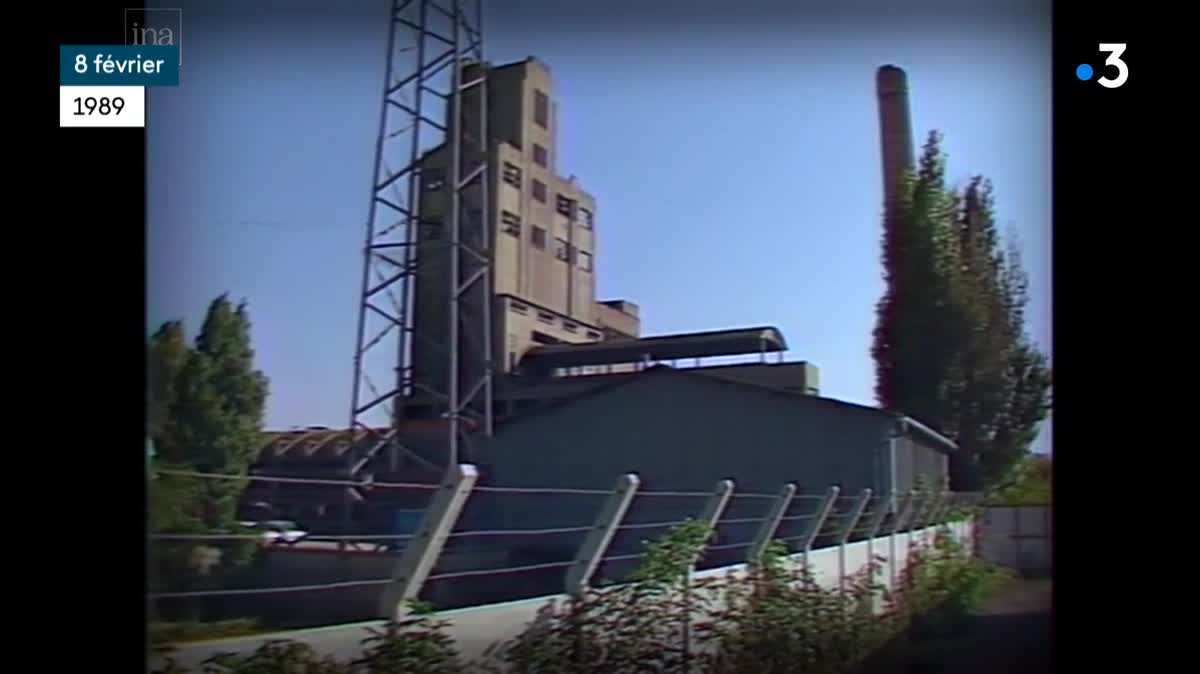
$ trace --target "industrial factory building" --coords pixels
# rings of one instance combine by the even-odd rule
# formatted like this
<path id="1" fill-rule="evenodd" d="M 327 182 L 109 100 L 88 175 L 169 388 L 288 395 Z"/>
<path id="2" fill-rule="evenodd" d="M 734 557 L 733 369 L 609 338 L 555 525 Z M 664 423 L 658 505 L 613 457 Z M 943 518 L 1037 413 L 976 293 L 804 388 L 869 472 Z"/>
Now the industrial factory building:
<path id="1" fill-rule="evenodd" d="M 611 382 L 502 424 L 492 439 L 483 445 L 480 470 L 498 484 L 529 487 L 551 485 L 607 489 L 621 473 L 636 472 L 647 490 L 710 491 L 717 479 L 732 478 L 740 490 L 773 492 L 792 481 L 815 493 L 834 483 L 853 493 L 869 487 L 879 494 L 912 489 L 917 474 L 938 484 L 946 473 L 947 456 L 955 446 L 943 436 L 902 415 L 805 393 L 713 376 L 707 373 L 661 366 Z"/>
<path id="2" fill-rule="evenodd" d="M 549 485 L 583 491 L 612 489 L 622 474 L 636 473 L 642 491 L 676 495 L 638 498 L 624 519 L 630 524 L 683 520 L 699 516 L 707 498 L 684 495 L 711 493 L 719 479 L 732 479 L 737 494 L 775 495 L 786 483 L 794 483 L 805 497 L 793 503 L 791 515 L 812 515 L 818 503 L 810 497 L 838 484 L 849 499 L 867 487 L 880 495 L 912 489 L 920 479 L 929 484 L 944 481 L 952 442 L 914 420 L 878 409 L 822 397 L 810 386 L 786 386 L 814 373 L 810 365 L 762 364 L 749 366 L 680 369 L 662 365 L 633 374 L 598 377 L 605 383 L 503 423 L 483 448 L 478 467 L 484 484 L 537 488 Z M 586 495 L 497 492 L 473 493 L 458 526 L 463 530 L 572 528 L 592 522 L 601 508 L 602 498 Z M 487 546 L 510 565 L 551 563 L 571 558 L 583 541 L 584 533 L 488 539 Z M 770 498 L 734 498 L 724 514 L 731 523 L 717 528 L 717 543 L 743 543 L 753 536 L 756 525 L 732 523 L 764 517 L 771 504 Z M 552 591 L 561 578 L 551 572 L 522 579 L 506 598 Z M 647 532 L 635 529 L 618 533 L 607 554 L 618 557 L 639 553 Z M 707 554 L 700 568 L 743 562 L 744 548 Z M 793 520 L 781 526 L 779 537 L 800 535 L 804 523 Z"/>
<path id="3" fill-rule="evenodd" d="M 639 307 L 627 299 L 597 301 L 598 244 L 606 225 L 599 204 L 578 179 L 558 173 L 558 119 L 549 67 L 534 58 L 506 65 L 468 64 L 463 78 L 488 77 L 489 176 L 486 233 L 491 243 L 489 326 L 492 332 L 494 434 L 479 432 L 459 459 L 479 465 L 481 485 L 607 487 L 622 473 L 637 472 L 648 489 L 709 490 L 718 479 L 733 478 L 740 490 L 773 491 L 790 481 L 811 492 L 835 484 L 852 491 L 867 487 L 884 492 L 910 489 L 919 474 L 934 483 L 943 480 L 952 442 L 904 415 L 821 397 L 817 367 L 804 361 L 784 362 L 785 337 L 772 326 L 643 337 Z M 374 455 L 364 451 L 365 435 L 325 428 L 269 433 L 255 471 L 261 474 L 344 478 L 349 464 L 357 481 L 437 483 L 447 468 L 444 424 L 431 397 L 419 391 L 408 397 L 402 425 L 404 447 Z M 377 532 L 391 520 L 388 511 L 421 508 L 420 496 L 365 487 L 294 487 L 277 483 L 249 489 L 246 501 L 268 503 L 281 516 L 300 519 L 314 530 L 354 522 L 354 527 Z M 913 161 L 904 72 L 888 65 L 877 73 L 886 196 L 891 200 L 896 179 Z M 415 283 L 414 313 L 430 339 L 413 343 L 412 368 L 430 373 L 447 366 L 439 350 L 438 325 L 447 330 L 448 280 L 435 269 Z M 435 268 L 445 212 L 445 151 L 433 150 L 424 159 L 419 248 Z M 494 507 L 469 507 L 465 517 L 501 527 L 551 519 L 579 525 L 581 514 L 567 505 L 512 507 L 497 503 Z M 739 355 L 747 362 L 713 366 L 713 358 Z"/>

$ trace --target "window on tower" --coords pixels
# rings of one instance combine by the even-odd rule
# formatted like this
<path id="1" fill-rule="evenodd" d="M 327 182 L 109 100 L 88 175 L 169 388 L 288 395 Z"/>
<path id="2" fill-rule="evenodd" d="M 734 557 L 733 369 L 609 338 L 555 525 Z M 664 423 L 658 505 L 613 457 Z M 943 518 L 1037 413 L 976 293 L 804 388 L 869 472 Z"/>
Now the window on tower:
<path id="1" fill-rule="evenodd" d="M 549 98 L 545 93 L 539 90 L 535 90 L 535 98 L 534 115 L 535 123 L 544 128 L 548 128 L 549 106 Z"/>
<path id="2" fill-rule="evenodd" d="M 580 250 L 578 252 L 578 262 L 579 268 L 583 271 L 588 272 L 592 271 L 592 254 L 586 251 Z"/>
<path id="3" fill-rule="evenodd" d="M 573 200 L 561 194 L 557 196 L 556 207 L 556 211 L 560 214 L 571 218 L 574 204 Z"/>
<path id="4" fill-rule="evenodd" d="M 533 146 L 533 161 L 540 166 L 544 168 L 548 168 L 548 153 L 545 147 L 535 143 Z"/>
<path id="5" fill-rule="evenodd" d="M 520 236 L 520 216 L 508 211 L 503 211 L 501 219 L 504 233 L 514 236 Z"/>
<path id="6" fill-rule="evenodd" d="M 569 243 L 565 240 L 560 238 L 556 238 L 556 242 L 555 255 L 557 259 L 564 261 L 569 261 Z"/>
<path id="7" fill-rule="evenodd" d="M 589 209 L 583 208 L 577 208 L 577 221 L 585 228 L 591 229 L 593 225 L 593 214 Z"/>
<path id="8" fill-rule="evenodd" d="M 547 201 L 547 188 L 546 184 L 538 180 L 534 179 L 532 182 L 532 194 L 535 200 L 544 203 Z"/>
<path id="9" fill-rule="evenodd" d="M 503 181 L 519 189 L 521 188 L 521 183 L 522 173 L 520 167 L 517 166 L 511 163 L 505 162 L 503 169 Z"/>
<path id="10" fill-rule="evenodd" d="M 545 250 L 546 246 L 546 230 L 543 228 L 533 224 L 531 232 L 531 242 L 534 247 L 540 250 Z"/>

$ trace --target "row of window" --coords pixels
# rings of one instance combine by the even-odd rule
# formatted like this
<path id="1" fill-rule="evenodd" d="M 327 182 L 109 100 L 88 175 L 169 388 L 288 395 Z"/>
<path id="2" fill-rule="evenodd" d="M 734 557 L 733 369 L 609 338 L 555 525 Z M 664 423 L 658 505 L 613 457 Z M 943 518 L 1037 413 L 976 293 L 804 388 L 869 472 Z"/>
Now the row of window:
<path id="1" fill-rule="evenodd" d="M 576 249 L 560 238 L 556 238 L 560 245 L 556 249 L 556 258 L 577 264 L 585 271 L 592 271 L 591 253 Z M 502 233 L 519 238 L 521 233 L 521 216 L 509 211 L 502 211 L 500 219 Z M 443 222 L 435 220 L 425 220 L 420 222 L 420 232 L 419 239 L 423 241 L 432 241 L 442 239 Z M 531 242 L 536 249 L 545 250 L 547 242 L 546 229 L 535 225 L 531 232 Z M 469 209 L 461 225 L 465 227 L 478 223 L 482 213 L 477 209 Z"/>
<path id="2" fill-rule="evenodd" d="M 589 229 L 594 226 L 594 216 L 590 210 L 579 206 L 576 201 L 559 193 L 556 197 L 556 212 Z M 445 173 L 443 169 L 437 168 L 425 169 L 424 178 L 425 191 L 441 191 L 445 186 Z M 506 162 L 503 171 L 503 181 L 521 189 L 521 168 Z M 541 203 L 546 203 L 548 198 L 548 186 L 540 180 L 531 179 L 531 191 L 533 199 Z"/>
<path id="3" fill-rule="evenodd" d="M 589 229 L 593 227 L 593 214 L 589 209 L 578 207 L 577 202 L 559 193 L 556 197 L 556 212 L 567 217 Z M 503 168 L 503 181 L 520 190 L 522 187 L 522 173 L 521 168 L 506 161 Z M 531 179 L 531 192 L 533 199 L 541 203 L 546 203 L 548 198 L 548 189 L 546 184 L 537 179 Z"/>
<path id="4" fill-rule="evenodd" d="M 552 313 L 538 310 L 537 314 L 537 318 L 539 322 L 549 325 L 557 325 L 559 317 Z M 579 333 L 581 326 L 570 320 L 564 318 L 562 321 L 562 327 L 566 332 L 573 333 Z M 524 315 L 528 313 L 529 309 L 527 305 L 517 302 L 511 302 L 509 306 L 514 313 Z M 601 334 L 589 328 L 586 332 L 587 339 L 601 340 Z"/>
<path id="5" fill-rule="evenodd" d="M 503 177 L 505 181 L 519 188 L 520 186 L 520 168 L 510 163 L 506 163 L 504 168 Z M 539 144 L 533 143 L 533 161 L 543 168 L 549 169 L 548 163 L 548 150 Z"/>
<path id="6" fill-rule="evenodd" d="M 562 261 L 577 265 L 581 270 L 589 272 L 593 270 L 592 257 L 591 253 L 573 246 L 565 240 L 556 236 L 555 257 Z M 521 230 L 521 220 L 518 215 L 509 211 L 503 211 L 501 215 L 502 231 L 512 237 L 520 238 Z M 531 229 L 531 244 L 538 250 L 546 250 L 547 240 L 547 233 L 545 229 L 534 224 Z"/>
<path id="7" fill-rule="evenodd" d="M 423 179 L 425 190 L 430 192 L 439 191 L 445 187 L 446 179 L 446 171 L 442 168 L 432 167 L 423 169 Z M 503 169 L 503 180 L 519 189 L 521 185 L 521 171 L 519 167 L 506 162 Z M 548 168 L 548 150 L 536 143 L 533 146 L 533 158 L 535 163 L 544 168 Z M 542 183 L 542 190 L 546 187 Z M 535 184 L 539 184 L 536 180 Z"/>

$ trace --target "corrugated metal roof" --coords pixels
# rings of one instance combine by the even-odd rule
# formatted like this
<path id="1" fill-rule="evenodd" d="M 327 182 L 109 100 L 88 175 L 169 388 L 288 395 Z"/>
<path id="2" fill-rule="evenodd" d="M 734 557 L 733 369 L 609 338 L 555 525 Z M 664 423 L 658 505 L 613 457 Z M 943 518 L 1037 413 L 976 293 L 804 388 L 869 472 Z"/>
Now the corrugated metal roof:
<path id="1" fill-rule="evenodd" d="M 264 432 L 256 466 L 262 474 L 292 473 L 298 470 L 314 470 L 324 474 L 331 470 L 344 471 L 349 457 L 362 458 L 391 430 L 386 428 L 375 428 L 370 430 L 358 429 L 352 439 L 348 429 L 310 429 Z M 413 473 L 418 481 L 440 481 L 443 468 L 434 465 L 427 459 L 412 451 L 404 453 L 411 459 L 405 472 Z M 445 420 L 414 420 L 406 423 L 406 428 L 413 433 L 438 432 L 445 428 Z"/>
<path id="2" fill-rule="evenodd" d="M 900 425 L 903 431 L 919 436 L 944 453 L 958 449 L 953 441 L 929 427 L 905 415 L 875 407 L 781 389 L 750 382 L 721 378 L 705 374 L 702 370 L 673 368 L 669 366 L 661 365 L 619 378 L 572 396 L 561 398 L 538 409 L 498 424 L 502 427 L 520 423 L 556 408 L 586 397 L 597 395 L 655 376 L 676 376 L 697 378 L 727 386 L 763 394 L 783 396 L 791 399 L 865 411 L 880 415 Z"/>
<path id="3" fill-rule="evenodd" d="M 593 365 L 639 362 L 647 359 L 653 361 L 724 356 L 766 352 L 773 353 L 787 350 L 786 340 L 777 328 L 767 326 L 752 328 L 665 335 L 626 340 L 618 340 L 579 344 L 558 344 L 535 347 L 526 353 L 519 362 L 523 369 L 542 370 Z"/>

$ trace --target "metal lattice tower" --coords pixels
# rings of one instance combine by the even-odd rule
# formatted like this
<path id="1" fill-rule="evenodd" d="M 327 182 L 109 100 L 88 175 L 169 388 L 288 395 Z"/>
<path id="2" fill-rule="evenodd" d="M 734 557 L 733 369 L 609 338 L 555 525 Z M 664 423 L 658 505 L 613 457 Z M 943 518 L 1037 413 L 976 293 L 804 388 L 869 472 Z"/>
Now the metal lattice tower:
<path id="1" fill-rule="evenodd" d="M 393 0 L 385 84 L 375 158 L 358 320 L 350 428 L 353 437 L 348 462 L 350 475 L 357 475 L 381 450 L 391 453 L 393 470 L 398 456 L 407 450 L 405 422 L 420 401 L 423 417 L 445 421 L 445 467 L 458 464 L 467 434 L 476 429 L 490 436 L 492 423 L 491 235 L 490 231 L 486 68 L 482 56 L 482 0 Z"/>

